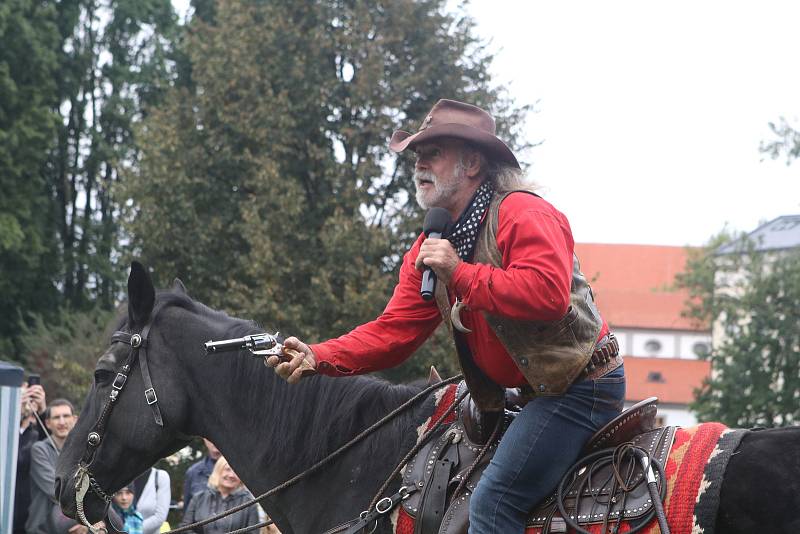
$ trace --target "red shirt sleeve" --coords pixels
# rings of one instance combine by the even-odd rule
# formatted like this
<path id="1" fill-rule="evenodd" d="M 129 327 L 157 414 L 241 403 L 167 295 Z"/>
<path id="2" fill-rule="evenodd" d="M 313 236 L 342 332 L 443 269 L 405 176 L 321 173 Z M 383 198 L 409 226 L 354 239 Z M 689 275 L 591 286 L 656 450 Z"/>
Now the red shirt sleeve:
<path id="1" fill-rule="evenodd" d="M 395 366 L 407 359 L 433 332 L 442 320 L 434 300 L 425 302 L 419 294 L 422 275 L 414 266 L 424 235 L 420 237 L 404 256 L 397 285 L 391 298 L 382 314 L 375 320 L 360 326 L 340 337 L 310 346 L 317 361 L 317 370 L 322 374 L 336 376 L 366 373 Z"/>
<path id="2" fill-rule="evenodd" d="M 519 320 L 555 321 L 561 319 L 567 311 L 570 301 L 570 289 L 572 276 L 574 243 L 568 222 L 564 216 L 543 199 L 526 193 L 513 193 L 504 200 L 500 207 L 498 226 L 496 237 L 504 268 L 497 268 L 492 265 L 460 263 L 451 281 L 451 285 L 467 306 L 474 311 L 482 311 Z"/>

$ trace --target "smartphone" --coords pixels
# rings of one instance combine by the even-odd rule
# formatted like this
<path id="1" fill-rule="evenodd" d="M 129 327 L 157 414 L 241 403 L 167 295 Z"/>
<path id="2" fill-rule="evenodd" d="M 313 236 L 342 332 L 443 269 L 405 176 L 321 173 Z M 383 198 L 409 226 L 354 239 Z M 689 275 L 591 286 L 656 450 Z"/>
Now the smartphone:
<path id="1" fill-rule="evenodd" d="M 30 374 L 28 378 L 28 386 L 39 385 L 41 384 L 41 380 L 40 375 L 36 374 Z"/>

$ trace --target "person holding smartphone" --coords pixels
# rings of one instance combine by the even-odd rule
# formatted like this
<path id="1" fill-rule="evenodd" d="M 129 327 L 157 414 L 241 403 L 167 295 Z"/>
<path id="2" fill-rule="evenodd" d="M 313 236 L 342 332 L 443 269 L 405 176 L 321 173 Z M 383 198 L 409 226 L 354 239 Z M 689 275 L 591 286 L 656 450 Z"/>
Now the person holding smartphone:
<path id="1" fill-rule="evenodd" d="M 25 525 L 31 500 L 30 480 L 31 449 L 35 443 L 45 438 L 45 433 L 36 417 L 39 413 L 39 420 L 43 419 L 46 407 L 46 395 L 39 376 L 35 374 L 30 374 L 28 380 L 22 386 L 21 404 L 20 431 L 18 447 L 14 510 L 13 534 L 26 534 Z"/>

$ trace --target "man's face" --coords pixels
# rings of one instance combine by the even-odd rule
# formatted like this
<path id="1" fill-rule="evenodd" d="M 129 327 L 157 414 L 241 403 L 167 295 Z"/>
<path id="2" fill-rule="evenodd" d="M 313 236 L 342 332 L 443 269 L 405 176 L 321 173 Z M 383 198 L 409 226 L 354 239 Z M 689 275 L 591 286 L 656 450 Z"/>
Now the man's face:
<path id="1" fill-rule="evenodd" d="M 460 141 L 445 138 L 428 143 L 420 144 L 415 147 L 415 152 L 417 156 L 414 178 L 416 187 L 416 200 L 423 209 L 428 209 L 432 207 L 452 208 L 457 194 L 462 187 L 466 186 L 466 178 L 460 163 L 463 145 Z"/>
<path id="2" fill-rule="evenodd" d="M 50 407 L 50 417 L 45 420 L 45 424 L 53 436 L 64 441 L 76 422 L 70 406 L 64 405 Z"/>

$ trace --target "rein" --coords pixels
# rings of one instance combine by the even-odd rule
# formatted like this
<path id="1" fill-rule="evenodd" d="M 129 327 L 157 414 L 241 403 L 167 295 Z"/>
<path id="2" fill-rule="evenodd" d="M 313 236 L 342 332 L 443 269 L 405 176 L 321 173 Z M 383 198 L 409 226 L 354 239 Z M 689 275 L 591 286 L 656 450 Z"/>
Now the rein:
<path id="1" fill-rule="evenodd" d="M 164 534 L 174 534 L 191 530 L 210 523 L 242 510 L 280 491 L 289 487 L 317 471 L 348 450 L 410 407 L 421 398 L 425 397 L 434 391 L 461 380 L 464 376 L 459 374 L 424 389 L 360 433 L 336 450 L 304 471 L 249 501 L 206 519 L 169 531 Z M 254 525 L 234 532 L 243 532 L 257 527 Z"/>
<path id="2" fill-rule="evenodd" d="M 75 473 L 75 485 L 77 518 L 93 534 L 98 534 L 108 530 L 94 528 L 86 518 L 83 500 L 90 490 L 107 504 L 111 503 L 113 496 L 102 488 L 90 470 L 96 454 L 103 441 L 107 423 L 113 411 L 115 404 L 125 387 L 134 364 L 139 361 L 145 389 L 144 393 L 147 403 L 151 408 L 156 424 L 163 427 L 163 420 L 158 403 L 158 398 L 153 385 L 148 366 L 147 349 L 149 333 L 157 315 L 161 308 L 157 308 L 139 333 L 116 331 L 111 338 L 112 343 L 124 343 L 130 345 L 131 349 L 125 362 L 112 383 L 112 389 L 104 405 L 100 415 L 88 434 L 86 448 Z M 296 483 L 317 471 L 351 448 L 410 407 L 421 398 L 425 397 L 434 391 L 461 380 L 462 375 L 457 375 L 426 388 L 409 399 L 336 450 L 306 470 L 249 501 L 206 519 L 169 531 L 168 534 L 174 534 L 191 530 L 210 523 L 242 510 Z M 235 532 L 243 532 L 271 524 L 270 520 Z"/>
<path id="3" fill-rule="evenodd" d="M 126 361 L 112 383 L 112 388 L 99 417 L 88 434 L 86 448 L 77 468 L 75 476 L 76 507 L 78 519 L 92 534 L 96 534 L 104 529 L 96 529 L 90 525 L 85 515 L 83 500 L 90 490 L 107 504 L 111 503 L 113 495 L 105 492 L 90 471 L 97 451 L 102 443 L 107 424 L 117 400 L 124 389 L 133 366 L 138 358 L 145 389 L 144 393 L 147 403 L 151 408 L 156 424 L 163 427 L 163 421 L 149 371 L 147 355 L 148 337 L 153 323 L 160 307 L 153 312 L 145 325 L 139 333 L 129 333 L 117 330 L 111 337 L 112 343 L 125 343 L 131 347 Z"/>

